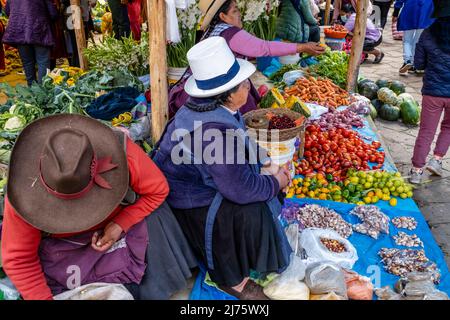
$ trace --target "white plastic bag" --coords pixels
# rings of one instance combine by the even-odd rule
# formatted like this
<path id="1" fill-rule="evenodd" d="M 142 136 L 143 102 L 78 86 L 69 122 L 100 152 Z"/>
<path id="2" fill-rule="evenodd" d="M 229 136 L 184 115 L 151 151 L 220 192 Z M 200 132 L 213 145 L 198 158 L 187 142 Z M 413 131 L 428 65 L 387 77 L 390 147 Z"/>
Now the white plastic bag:
<path id="1" fill-rule="evenodd" d="M 328 229 L 312 228 L 308 228 L 303 231 L 300 240 L 300 245 L 305 251 L 307 256 L 308 262 L 330 261 L 338 265 L 343 268 L 352 269 L 353 266 L 358 259 L 357 251 L 353 245 L 346 239 L 340 236 L 337 232 Z M 346 248 L 346 252 L 338 253 L 332 252 L 321 243 L 321 238 L 336 240 L 343 244 Z"/>
<path id="2" fill-rule="evenodd" d="M 133 296 L 130 293 L 122 284 L 98 283 L 90 283 L 82 286 L 62 293 L 55 296 L 54 297 L 55 300 L 134 300 Z"/>
<path id="3" fill-rule="evenodd" d="M 175 43 L 179 43 L 181 40 L 179 29 L 178 19 L 176 10 L 175 1 L 173 0 L 165 0 L 166 4 L 166 13 L 167 19 L 166 24 L 167 40 L 170 42 Z"/>
<path id="4" fill-rule="evenodd" d="M 301 281 L 304 279 L 306 267 L 301 258 L 292 253 L 290 264 L 284 272 L 272 281 L 263 289 L 266 296 L 273 300 L 309 300 L 309 288 Z"/>
<path id="5" fill-rule="evenodd" d="M 305 277 L 305 284 L 309 287 L 311 294 L 318 295 L 325 294 L 333 292 L 340 296 L 347 298 L 347 289 L 344 274 L 341 268 L 335 264 L 328 262 L 324 263 L 318 262 L 308 266 L 306 270 Z"/>
<path id="6" fill-rule="evenodd" d="M 17 290 L 9 278 L 5 277 L 7 278 L 0 279 L 0 291 L 4 293 L 3 294 L 5 300 L 18 300 L 20 296 L 19 292 Z"/>
<path id="7" fill-rule="evenodd" d="M 310 120 L 316 120 L 320 118 L 321 116 L 322 115 L 328 112 L 328 108 L 315 104 L 310 103 L 306 103 L 306 105 L 310 111 L 311 112 L 311 116 L 307 119 Z"/>

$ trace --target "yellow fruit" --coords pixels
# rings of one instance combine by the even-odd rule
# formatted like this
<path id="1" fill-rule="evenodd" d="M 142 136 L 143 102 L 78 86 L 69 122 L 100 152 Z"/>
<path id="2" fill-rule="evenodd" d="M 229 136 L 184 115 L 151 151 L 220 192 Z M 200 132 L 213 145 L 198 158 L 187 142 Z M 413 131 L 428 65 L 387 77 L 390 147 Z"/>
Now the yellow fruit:
<path id="1" fill-rule="evenodd" d="M 405 199 L 409 196 L 405 193 L 401 193 L 400 196 L 402 199 Z"/>
<path id="2" fill-rule="evenodd" d="M 327 197 L 326 193 L 322 193 L 319 195 L 319 199 L 322 200 L 326 200 L 327 198 Z"/>
<path id="3" fill-rule="evenodd" d="M 304 185 L 302 186 L 307 188 L 311 185 L 310 182 L 305 182 L 302 184 Z"/>
<path id="4" fill-rule="evenodd" d="M 296 197 L 301 199 L 307 197 L 303 194 L 301 194 Z"/>
<path id="5" fill-rule="evenodd" d="M 392 198 L 389 202 L 390 205 L 392 206 L 396 206 L 397 204 L 397 199 L 396 198 Z"/>
<path id="6" fill-rule="evenodd" d="M 407 193 L 407 197 L 410 198 L 414 197 L 413 196 L 413 192 L 412 191 L 408 191 Z"/>
<path id="7" fill-rule="evenodd" d="M 348 179 L 347 178 L 344 182 L 344 185 L 347 186 L 352 182 Z"/>
<path id="8" fill-rule="evenodd" d="M 358 184 L 359 180 L 359 178 L 357 177 L 354 177 L 350 178 L 351 183 L 356 184 Z"/>
<path id="9" fill-rule="evenodd" d="M 295 193 L 298 194 L 296 195 L 302 194 L 302 189 L 300 188 L 298 189 L 297 189 Z"/>
<path id="10" fill-rule="evenodd" d="M 393 175 L 396 177 L 401 178 L 401 173 L 399 172 L 397 172 Z"/>
<path id="11" fill-rule="evenodd" d="M 361 201 L 360 201 L 355 204 L 359 205 L 365 205 L 365 202 Z"/>
<path id="12" fill-rule="evenodd" d="M 389 201 L 391 199 L 389 195 L 383 195 L 382 200 L 385 201 Z"/>
<path id="13" fill-rule="evenodd" d="M 375 196 L 373 197 L 372 198 L 372 203 L 377 203 L 379 201 L 379 197 Z"/>
<path id="14" fill-rule="evenodd" d="M 291 198 L 295 195 L 292 193 L 287 193 L 286 197 L 289 198 Z"/>
<path id="15" fill-rule="evenodd" d="M 305 194 L 309 193 L 308 192 L 308 188 L 307 187 L 303 187 L 302 189 L 302 193 Z"/>
<path id="16" fill-rule="evenodd" d="M 372 191 L 371 191 L 367 194 L 368 197 L 372 197 L 376 194 Z"/>
<path id="17" fill-rule="evenodd" d="M 397 188 L 396 191 L 400 194 L 404 192 L 404 188 L 401 186 Z"/>
<path id="18" fill-rule="evenodd" d="M 368 196 L 363 199 L 366 204 L 370 204 L 372 202 L 372 198 L 369 196 Z"/>
<path id="19" fill-rule="evenodd" d="M 315 193 L 313 191 L 309 191 L 308 195 L 310 198 L 314 198 L 315 197 Z"/>
<path id="20" fill-rule="evenodd" d="M 383 193 L 386 194 L 390 194 L 390 192 L 389 188 L 385 187 L 384 189 L 383 187 Z"/>
<path id="21" fill-rule="evenodd" d="M 383 196 L 383 192 L 379 189 L 378 188 L 375 192 L 375 194 L 378 198 L 382 198 Z"/>
<path id="22" fill-rule="evenodd" d="M 364 188 L 369 189 L 372 187 L 372 183 L 368 182 L 367 181 L 364 185 Z"/>

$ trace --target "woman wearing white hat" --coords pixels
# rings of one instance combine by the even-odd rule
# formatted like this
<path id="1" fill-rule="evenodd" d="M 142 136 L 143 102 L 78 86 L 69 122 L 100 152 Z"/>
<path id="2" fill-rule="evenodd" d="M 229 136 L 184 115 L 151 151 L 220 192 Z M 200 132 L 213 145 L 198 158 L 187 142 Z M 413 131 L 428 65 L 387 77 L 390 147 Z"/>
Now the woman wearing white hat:
<path id="1" fill-rule="evenodd" d="M 239 135 L 239 130 L 245 133 L 245 124 L 238 109 L 247 101 L 250 88 L 249 77 L 255 72 L 255 67 L 245 60 L 237 59 L 222 37 L 211 37 L 194 46 L 187 55 L 193 74 L 187 81 L 185 88 L 190 98 L 169 123 L 161 140 L 155 148 L 154 161 L 165 174 L 171 190 L 167 200 L 199 259 L 205 264 L 212 279 L 224 291 L 241 299 L 267 299 L 258 285 L 249 279 L 250 269 L 261 273 L 280 272 L 288 265 L 291 249 L 277 218 L 282 207 L 276 195 L 289 184 L 289 174 L 286 170 L 270 165 L 270 161 L 252 161 L 252 156 L 259 152 L 244 134 Z M 266 163 L 273 175 L 261 175 L 262 163 Z M 214 148 L 214 162 L 205 156 Z M 176 161 L 180 150 L 187 161 Z M 205 137 L 210 133 L 214 133 L 214 141 Z M 242 162 L 238 160 L 242 154 L 247 155 Z M 239 153 L 239 144 L 246 147 Z M 200 159 L 197 151 L 201 151 Z"/>
<path id="2" fill-rule="evenodd" d="M 262 40 L 250 34 L 244 30 L 239 9 L 235 0 L 199 0 L 199 7 L 203 14 L 201 29 L 204 33 L 202 39 L 214 36 L 219 36 L 224 38 L 236 57 L 245 59 L 269 56 L 282 56 L 291 55 L 304 52 L 313 55 L 317 55 L 324 52 L 324 48 L 315 43 L 287 43 L 275 41 L 268 41 Z M 187 93 L 183 91 L 185 82 L 183 79 L 171 89 L 169 105 L 169 116 L 173 117 L 178 110 L 186 101 L 188 97 Z M 240 111 L 244 114 L 249 111 L 255 110 L 260 100 L 260 95 L 251 83 L 251 88 L 250 93 L 246 102 L 242 107 Z M 189 72 L 184 79 L 191 75 Z"/>

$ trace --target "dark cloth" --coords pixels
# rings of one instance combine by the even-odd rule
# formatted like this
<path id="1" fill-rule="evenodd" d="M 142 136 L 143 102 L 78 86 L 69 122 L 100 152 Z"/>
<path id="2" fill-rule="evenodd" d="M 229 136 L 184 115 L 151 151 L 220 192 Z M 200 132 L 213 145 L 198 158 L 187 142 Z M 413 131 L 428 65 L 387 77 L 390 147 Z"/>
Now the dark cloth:
<path id="1" fill-rule="evenodd" d="M 87 108 L 86 111 L 91 117 L 98 119 L 105 120 L 109 121 L 121 114 L 130 111 L 137 103 L 135 99 L 140 95 L 140 92 L 136 89 L 132 87 L 124 87 L 116 89 L 111 92 L 101 96 L 93 101 L 91 103 Z"/>
<path id="2" fill-rule="evenodd" d="M 312 42 L 320 42 L 320 27 L 318 26 L 310 26 L 309 40 L 307 41 Z"/>
<path id="3" fill-rule="evenodd" d="M 432 28 L 427 28 L 422 34 L 416 47 L 414 62 L 415 68 L 418 70 L 425 70 L 423 81 L 422 95 L 425 95 L 437 97 L 450 97 L 450 50 L 441 45 L 441 39 L 432 34 Z M 446 26 L 450 31 L 450 23 Z"/>
<path id="4" fill-rule="evenodd" d="M 3 40 L 3 42 L 14 46 L 23 45 L 29 45 L 46 46 L 51 47 L 55 44 L 52 32 L 52 20 L 56 19 L 57 15 L 57 12 L 55 7 L 51 0 L 8 0 L 6 6 L 6 14 L 9 16 L 9 20 Z"/>
<path id="5" fill-rule="evenodd" d="M 380 25 L 384 30 L 385 24 L 386 26 L 388 14 L 393 1 L 393 0 L 389 1 L 373 1 L 373 5 L 376 6 L 378 6 L 380 10 Z"/>
<path id="6" fill-rule="evenodd" d="M 165 202 L 149 216 L 146 219 L 148 229 L 149 243 L 146 255 L 147 266 L 144 277 L 139 285 L 133 284 L 127 284 L 126 286 L 135 299 L 140 300 L 166 300 L 174 293 L 187 287 L 187 279 L 192 276 L 191 269 L 197 267 L 197 261 L 193 252 L 181 228 L 167 203 Z"/>
<path id="7" fill-rule="evenodd" d="M 377 41 L 372 41 L 374 40 L 365 38 L 363 46 L 363 50 L 364 52 L 368 52 L 372 51 L 378 46 L 382 43 L 383 39 L 382 35 Z"/>
<path id="8" fill-rule="evenodd" d="M 271 213 L 266 203 L 262 202 L 240 205 L 224 199 L 217 214 L 213 234 L 213 246 L 214 270 L 208 270 L 212 280 L 219 285 L 230 286 L 236 286 L 246 277 L 250 276 L 250 270 L 254 270 L 263 274 L 277 271 L 287 266 L 286 262 L 282 259 L 281 242 L 277 236 Z M 205 228 L 208 206 L 186 210 L 172 209 L 179 223 L 199 260 L 206 264 L 205 241 Z"/>
<path id="9" fill-rule="evenodd" d="M 130 21 L 129 21 L 127 5 L 122 5 L 120 0 L 107 0 L 112 14 L 114 38 L 119 39 L 123 37 L 129 37 L 131 32 Z"/>
<path id="10" fill-rule="evenodd" d="M 38 81 L 36 82 L 41 83 L 43 77 L 46 75 L 47 71 L 50 67 L 50 58 L 51 50 L 49 47 L 33 45 L 19 45 L 18 49 L 25 73 L 28 85 L 31 86 L 33 82 Z M 36 63 L 38 67 L 38 74 L 36 78 Z"/>

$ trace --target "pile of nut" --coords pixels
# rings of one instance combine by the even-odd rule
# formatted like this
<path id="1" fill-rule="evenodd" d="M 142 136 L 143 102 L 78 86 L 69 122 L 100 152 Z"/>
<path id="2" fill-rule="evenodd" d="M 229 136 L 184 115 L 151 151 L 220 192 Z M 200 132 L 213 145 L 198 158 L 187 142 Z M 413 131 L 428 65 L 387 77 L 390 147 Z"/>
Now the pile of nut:
<path id="1" fill-rule="evenodd" d="M 356 232 L 368 235 L 375 239 L 377 239 L 381 231 L 382 232 L 389 235 L 389 217 L 384 214 L 377 206 L 370 205 L 368 206 L 359 206 L 354 208 L 350 213 L 357 216 L 363 223 L 352 226 Z"/>
<path id="2" fill-rule="evenodd" d="M 400 231 L 397 235 L 393 237 L 395 241 L 396 244 L 399 245 L 409 247 L 416 247 L 420 246 L 423 247 L 423 243 L 420 239 L 416 234 L 410 235 Z"/>
<path id="3" fill-rule="evenodd" d="M 410 249 L 382 248 L 378 253 L 381 258 L 386 270 L 390 273 L 395 275 L 404 277 L 407 273 L 415 271 L 432 273 L 434 282 L 439 284 L 440 278 L 440 273 L 435 263 L 430 261 L 425 255 L 424 249 L 417 250 Z"/>
<path id="4" fill-rule="evenodd" d="M 325 238 L 320 238 L 322 244 L 330 251 L 336 253 L 340 253 L 347 252 L 346 246 L 338 240 Z"/>
<path id="5" fill-rule="evenodd" d="M 345 238 L 347 238 L 353 233 L 352 229 L 352 225 L 344 220 L 338 213 L 333 210 L 314 204 L 310 204 L 312 205 L 307 205 L 299 209 L 298 214 L 298 219 L 305 228 L 313 228 L 311 227 L 326 229 L 330 229 L 336 231 L 340 235 Z"/>
<path id="6" fill-rule="evenodd" d="M 411 230 L 412 230 L 416 229 L 417 225 L 417 221 L 412 217 L 409 217 L 404 216 L 400 217 L 397 217 L 392 219 L 392 223 L 393 223 L 395 227 L 400 228 Z"/>

